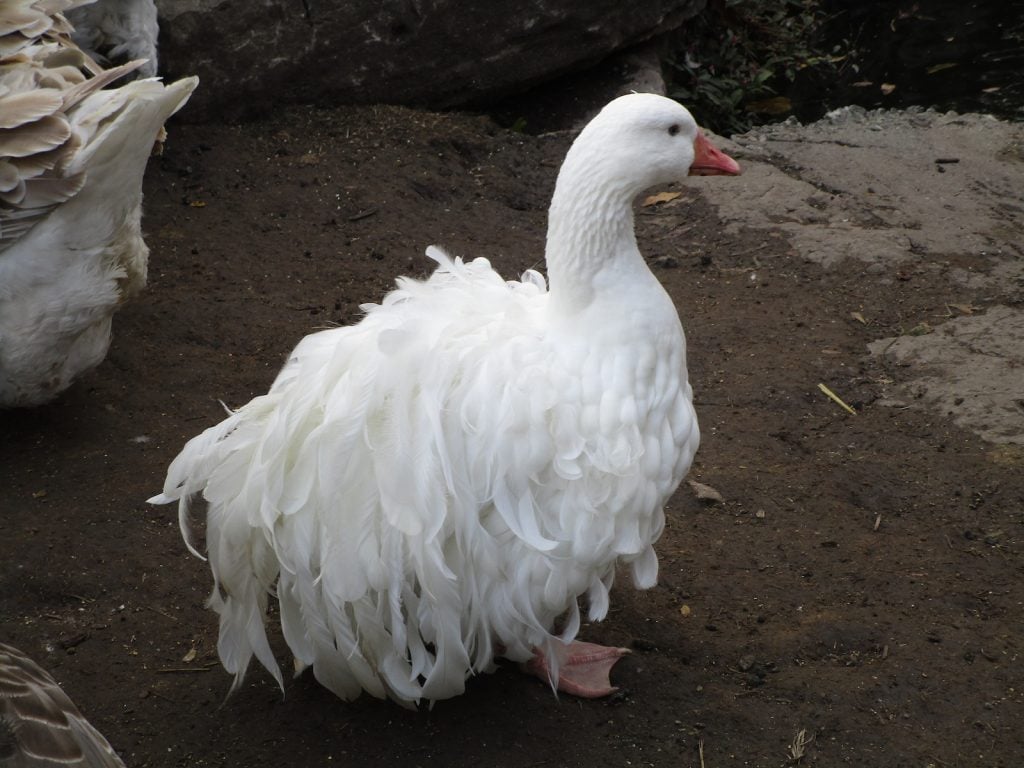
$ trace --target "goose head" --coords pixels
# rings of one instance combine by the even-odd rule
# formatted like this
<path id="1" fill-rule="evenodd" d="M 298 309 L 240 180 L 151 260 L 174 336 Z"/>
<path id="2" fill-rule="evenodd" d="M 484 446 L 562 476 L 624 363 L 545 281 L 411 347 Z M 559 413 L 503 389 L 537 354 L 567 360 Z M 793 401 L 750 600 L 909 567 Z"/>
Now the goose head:
<path id="1" fill-rule="evenodd" d="M 690 175 L 736 175 L 741 172 L 736 162 L 711 144 L 687 109 L 673 100 L 655 94 L 633 93 L 613 100 L 583 129 L 568 153 L 561 174 L 570 184 L 586 177 L 587 183 L 615 189 L 630 199 L 648 187 L 684 179 Z"/>
<path id="2" fill-rule="evenodd" d="M 571 147 L 559 173 L 549 213 L 546 259 L 551 290 L 565 309 L 580 308 L 590 301 L 593 276 L 611 262 L 624 263 L 636 271 L 643 266 L 634 235 L 632 201 L 640 192 L 652 186 L 682 180 L 691 175 L 739 175 L 738 163 L 712 145 L 687 109 L 671 99 L 653 94 L 628 94 L 612 101 L 583 129 Z"/>

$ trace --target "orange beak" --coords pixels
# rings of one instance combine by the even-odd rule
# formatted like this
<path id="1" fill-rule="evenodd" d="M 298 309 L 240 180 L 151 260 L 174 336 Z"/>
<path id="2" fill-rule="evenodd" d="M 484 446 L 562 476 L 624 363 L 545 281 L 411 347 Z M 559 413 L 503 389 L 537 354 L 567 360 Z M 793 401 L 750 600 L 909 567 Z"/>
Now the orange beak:
<path id="1" fill-rule="evenodd" d="M 689 175 L 694 176 L 719 175 L 738 175 L 742 172 L 737 162 L 711 144 L 702 131 L 698 130 L 694 143 L 695 155 L 694 160 L 689 171 Z"/>

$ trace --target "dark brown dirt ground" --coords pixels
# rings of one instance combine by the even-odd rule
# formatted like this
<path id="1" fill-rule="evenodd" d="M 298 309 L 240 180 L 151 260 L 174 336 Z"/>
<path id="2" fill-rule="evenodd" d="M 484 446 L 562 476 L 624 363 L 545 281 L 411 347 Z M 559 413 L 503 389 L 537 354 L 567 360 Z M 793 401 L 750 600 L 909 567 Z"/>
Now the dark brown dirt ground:
<path id="1" fill-rule="evenodd" d="M 683 205 L 642 208 L 637 229 L 646 256 L 675 258 L 679 266 L 654 268 L 676 301 L 689 337 L 691 374 L 705 439 L 691 477 L 719 489 L 725 502 L 705 507 L 684 483 L 669 505 L 658 587 L 640 594 L 623 577 L 606 622 L 584 628 L 584 637 L 635 649 L 613 674 L 622 691 L 605 701 L 556 700 L 542 684 L 509 668 L 473 681 L 464 696 L 415 714 L 373 699 L 341 703 L 307 676 L 288 682 L 286 696 L 255 666 L 240 692 L 224 701 L 231 680 L 215 663 L 216 617 L 202 606 L 211 581 L 206 566 L 186 553 L 171 509 L 146 506 L 183 441 L 221 418 L 220 400 L 236 407 L 266 389 L 291 346 L 306 332 L 359 319 L 358 304 L 379 298 L 399 273 L 424 274 L 423 247 L 434 242 L 466 256 L 486 255 L 507 275 L 537 264 L 542 252 L 546 205 L 568 136 L 529 137 L 497 129 L 487 118 L 385 109 L 344 109 L 327 112 L 296 110 L 245 127 L 175 126 L 163 158 L 149 167 L 145 225 L 152 248 L 149 289 L 118 313 L 109 359 L 48 408 L 0 414 L 0 638 L 25 650 L 54 675 L 131 766 L 781 766 L 794 763 L 790 745 L 801 730 L 808 739 L 801 766 L 1024 766 L 1024 673 L 1021 668 L 1023 492 L 1020 455 L 993 447 L 935 416 L 876 405 L 882 382 L 898 374 L 866 355 L 866 341 L 911 326 L 939 301 L 921 274 L 870 289 L 872 306 L 886 308 L 870 332 L 849 317 L 867 290 L 855 267 L 826 270 L 800 259 L 776 231 L 749 231 L 730 237 L 696 188 L 686 188 Z M 861 412 L 849 417 L 816 389 L 824 381 Z M 756 283 L 746 276 L 753 257 L 761 265 Z M 699 183 L 743 184 L 742 177 Z"/>

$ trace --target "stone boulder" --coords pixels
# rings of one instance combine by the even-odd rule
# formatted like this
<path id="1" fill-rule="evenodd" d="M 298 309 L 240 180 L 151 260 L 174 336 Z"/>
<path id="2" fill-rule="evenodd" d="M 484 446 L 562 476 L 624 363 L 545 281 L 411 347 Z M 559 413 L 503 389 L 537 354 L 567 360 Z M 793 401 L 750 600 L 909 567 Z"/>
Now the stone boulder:
<path id="1" fill-rule="evenodd" d="M 201 83 L 182 118 L 193 121 L 251 116 L 282 102 L 325 103 L 391 103 L 439 108 L 484 103 L 600 61 L 614 52 L 675 29 L 702 9 L 705 0 L 588 0 L 518 0 L 502 3 L 479 0 L 184 0 L 157 0 L 160 18 L 160 62 L 162 74 L 171 79 L 189 74 L 199 74 Z"/>

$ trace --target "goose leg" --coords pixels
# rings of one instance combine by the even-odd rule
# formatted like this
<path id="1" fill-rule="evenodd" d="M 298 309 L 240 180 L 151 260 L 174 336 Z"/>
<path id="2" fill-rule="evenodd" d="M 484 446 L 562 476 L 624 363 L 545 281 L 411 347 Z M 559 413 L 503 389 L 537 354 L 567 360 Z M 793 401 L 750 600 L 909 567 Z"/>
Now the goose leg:
<path id="1" fill-rule="evenodd" d="M 619 659 L 630 652 L 627 648 L 608 647 L 580 641 L 573 641 L 558 652 L 559 656 L 557 690 L 582 698 L 598 698 L 609 695 L 619 689 L 611 685 L 609 675 L 612 668 Z M 525 671 L 538 677 L 546 682 L 553 683 L 548 659 L 541 650 L 535 649 L 533 658 L 524 664 Z"/>

